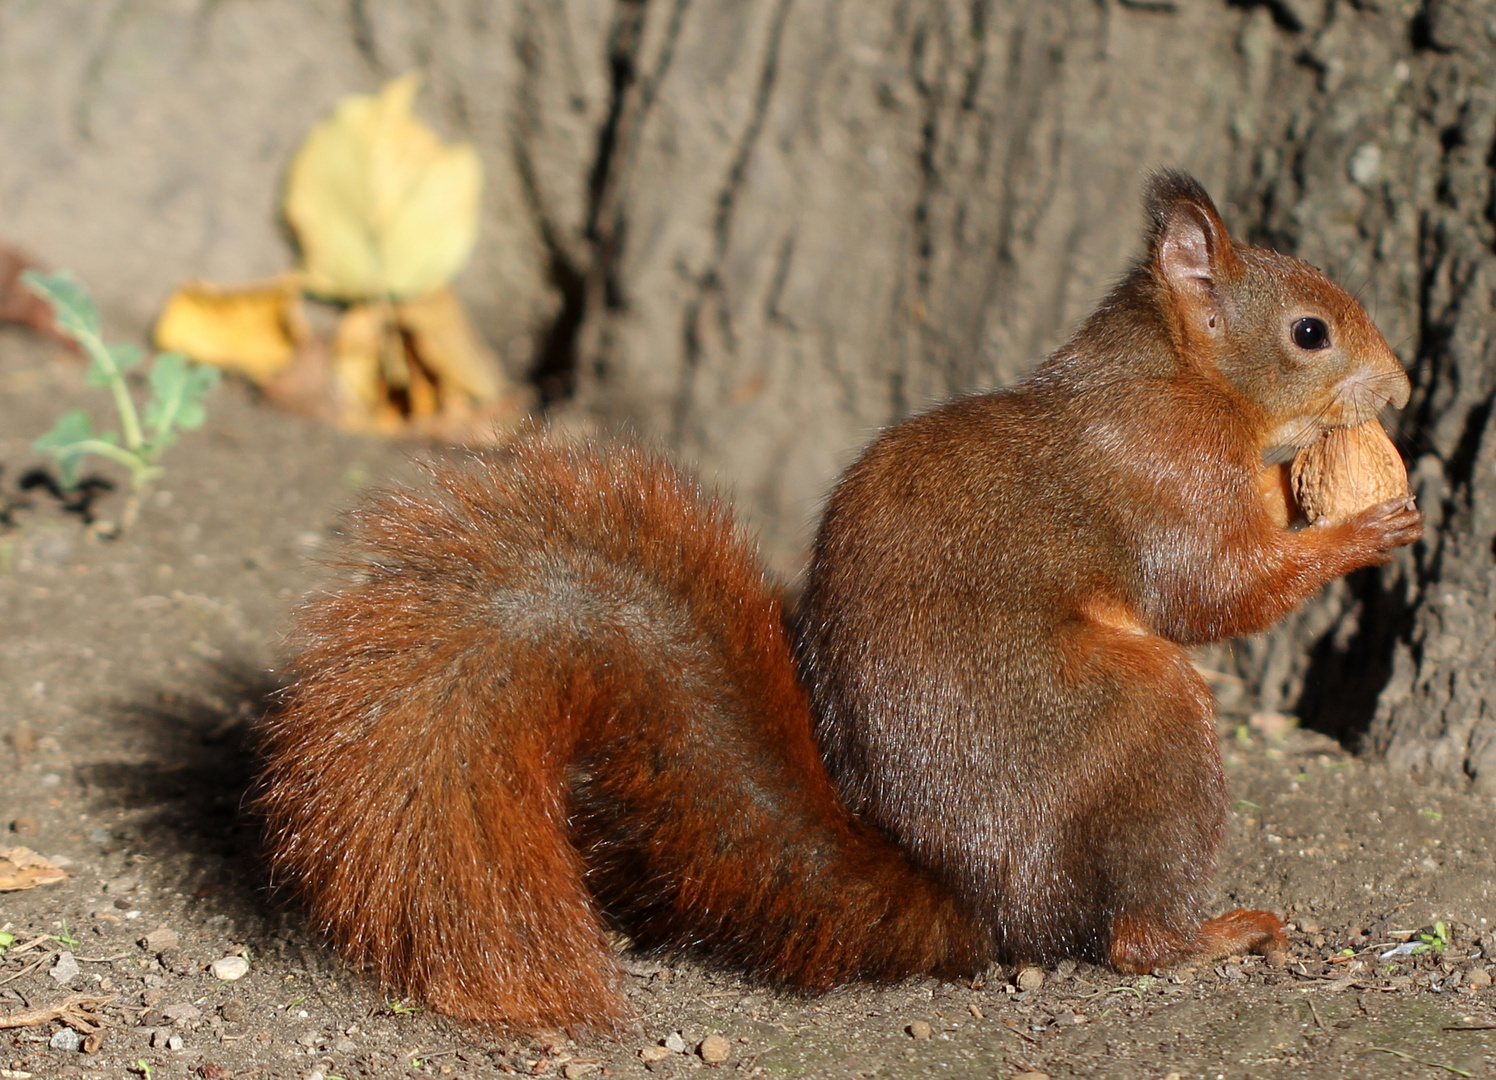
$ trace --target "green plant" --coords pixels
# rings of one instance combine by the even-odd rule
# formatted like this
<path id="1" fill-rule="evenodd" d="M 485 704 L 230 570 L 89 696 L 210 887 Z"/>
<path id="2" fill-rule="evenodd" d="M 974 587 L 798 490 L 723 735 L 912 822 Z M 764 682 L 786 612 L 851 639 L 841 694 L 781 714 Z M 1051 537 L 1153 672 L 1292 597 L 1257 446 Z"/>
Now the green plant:
<path id="1" fill-rule="evenodd" d="M 0 955 L 2 955 L 8 948 L 14 944 L 15 940 L 15 935 L 5 932 L 0 932 Z"/>
<path id="2" fill-rule="evenodd" d="M 61 920 L 61 929 L 59 934 L 53 936 L 55 940 L 71 949 L 76 949 L 80 943 L 76 937 L 72 936 L 69 930 L 66 919 Z"/>
<path id="3" fill-rule="evenodd" d="M 1451 940 L 1447 925 L 1443 920 L 1433 923 L 1432 933 L 1419 933 L 1419 940 L 1428 948 L 1441 953 L 1449 947 Z"/>
<path id="4" fill-rule="evenodd" d="M 56 459 L 64 489 L 76 488 L 83 459 L 93 453 L 128 468 L 132 487 L 132 500 L 127 504 L 124 524 L 128 525 L 137 511 L 139 493 L 163 471 L 156 461 L 182 431 L 200 427 L 207 415 L 202 400 L 221 378 L 218 370 L 191 363 L 179 352 L 158 354 L 146 378 L 152 394 L 140 412 L 124 376 L 144 362 L 145 353 L 130 343 L 109 344 L 104 340 L 97 305 L 66 271 L 47 275 L 30 269 L 22 275 L 23 284 L 52 308 L 58 330 L 79 343 L 89 360 L 87 379 L 89 385 L 108 389 L 112 395 L 121 431 L 94 432 L 92 420 L 84 409 L 71 409 L 33 446 Z"/>

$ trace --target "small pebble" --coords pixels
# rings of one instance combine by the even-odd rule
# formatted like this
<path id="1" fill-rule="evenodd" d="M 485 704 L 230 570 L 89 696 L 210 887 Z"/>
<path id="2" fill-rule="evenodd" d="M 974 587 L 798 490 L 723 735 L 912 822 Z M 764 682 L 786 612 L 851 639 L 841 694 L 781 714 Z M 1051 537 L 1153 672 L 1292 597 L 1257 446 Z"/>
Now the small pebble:
<path id="1" fill-rule="evenodd" d="M 81 1048 L 82 1038 L 78 1032 L 70 1028 L 63 1028 L 54 1034 L 50 1040 L 49 1045 L 52 1049 L 76 1052 Z"/>
<path id="2" fill-rule="evenodd" d="M 928 1022 L 921 1020 L 917 1020 L 910 1023 L 906 1028 L 907 1033 L 916 1040 L 926 1040 L 932 1037 L 933 1031 L 932 1027 Z"/>
<path id="3" fill-rule="evenodd" d="M 183 1038 L 179 1035 L 172 1035 L 167 1040 L 167 1048 L 174 1051 L 178 1051 L 183 1049 L 185 1044 Z"/>
<path id="4" fill-rule="evenodd" d="M 231 999 L 222 1004 L 219 1010 L 224 1021 L 234 1023 L 241 1021 L 245 1014 L 245 1007 L 241 1000 Z"/>
<path id="5" fill-rule="evenodd" d="M 1016 984 L 1021 991 L 1033 991 L 1042 987 L 1045 981 L 1045 972 L 1040 968 L 1031 966 L 1021 969 L 1016 978 Z"/>
<path id="6" fill-rule="evenodd" d="M 31 835 L 36 833 L 38 826 L 35 818 L 28 815 L 21 815 L 14 819 L 11 824 L 11 829 L 19 835 Z"/>
<path id="7" fill-rule="evenodd" d="M 1037 1071 L 1019 1073 L 1014 1075 L 1013 1080 L 1050 1080 L 1049 1074 Z"/>
<path id="8" fill-rule="evenodd" d="M 37 740 L 35 734 L 28 724 L 23 722 L 12 728 L 9 734 L 9 741 L 18 761 L 22 764 L 27 764 L 36 750 Z"/>
<path id="9" fill-rule="evenodd" d="M 1488 971 L 1481 969 L 1474 969 L 1466 975 L 1464 981 L 1466 985 L 1477 988 L 1483 988 L 1490 987 L 1493 982 L 1492 974 Z"/>
<path id="10" fill-rule="evenodd" d="M 334 1050 L 339 1053 L 353 1053 L 358 1049 L 357 1045 L 353 1040 L 346 1038 L 340 1038 L 334 1045 Z"/>
<path id="11" fill-rule="evenodd" d="M 673 1032 L 664 1039 L 664 1047 L 675 1053 L 685 1053 L 687 1049 L 687 1045 L 679 1032 Z"/>
<path id="12" fill-rule="evenodd" d="M 968 1010 L 974 1018 L 980 1020 L 984 1019 L 984 1013 L 980 1006 L 974 1003 L 968 1005 Z"/>
<path id="13" fill-rule="evenodd" d="M 234 981 L 241 978 L 249 972 L 249 962 L 241 956 L 230 956 L 213 961 L 209 968 L 214 977 L 222 981 Z"/>
<path id="14" fill-rule="evenodd" d="M 639 1052 L 639 1057 L 646 1062 L 654 1062 L 663 1060 L 671 1055 L 671 1051 L 662 1045 L 644 1046 Z"/>
<path id="15" fill-rule="evenodd" d="M 710 1064 L 719 1064 L 728 1060 L 731 1048 L 728 1040 L 719 1034 L 714 1033 L 704 1038 L 697 1048 L 702 1060 Z"/>
<path id="16" fill-rule="evenodd" d="M 153 1048 L 163 1048 L 167 1047 L 169 1040 L 175 1036 L 170 1029 L 161 1028 L 153 1031 L 151 1035 L 150 1044 Z"/>
<path id="17" fill-rule="evenodd" d="M 150 951 L 157 952 L 177 947 L 181 936 L 175 931 L 164 927 L 160 927 L 150 932 L 141 940 L 141 944 Z"/>
<path id="18" fill-rule="evenodd" d="M 562 1068 L 562 1076 L 567 1080 L 575 1080 L 590 1075 L 599 1068 L 598 1064 L 591 1062 L 568 1062 Z"/>
<path id="19" fill-rule="evenodd" d="M 162 1015 L 172 1021 L 174 1025 L 180 1028 L 186 1026 L 194 1021 L 201 1019 L 202 1013 L 199 1008 L 189 1003 L 178 1003 L 165 1007 L 162 1011 Z"/>
<path id="20" fill-rule="evenodd" d="M 57 961 L 48 974 L 60 985 L 66 985 L 80 974 L 80 968 L 71 951 L 65 950 L 59 953 Z"/>

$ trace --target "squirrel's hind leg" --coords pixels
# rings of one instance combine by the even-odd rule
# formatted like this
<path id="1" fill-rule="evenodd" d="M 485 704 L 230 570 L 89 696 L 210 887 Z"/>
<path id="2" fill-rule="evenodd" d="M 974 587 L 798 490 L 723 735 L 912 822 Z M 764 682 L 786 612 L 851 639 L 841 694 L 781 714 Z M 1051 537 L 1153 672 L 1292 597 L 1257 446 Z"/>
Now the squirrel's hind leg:
<path id="1" fill-rule="evenodd" d="M 1272 953 L 1287 947 L 1282 921 L 1270 912 L 1240 909 L 1202 923 L 1197 913 L 1215 863 L 1215 853 L 1224 832 L 1226 787 L 1216 742 L 1213 701 L 1185 651 L 1167 640 L 1145 633 L 1122 634 L 1104 624 L 1088 633 L 1087 673 L 1100 686 L 1112 685 L 1108 707 L 1114 777 L 1102 811 L 1091 819 L 1108 825 L 1098 838 L 1102 865 L 1107 868 L 1107 960 L 1121 972 L 1142 973 L 1249 951 Z"/>

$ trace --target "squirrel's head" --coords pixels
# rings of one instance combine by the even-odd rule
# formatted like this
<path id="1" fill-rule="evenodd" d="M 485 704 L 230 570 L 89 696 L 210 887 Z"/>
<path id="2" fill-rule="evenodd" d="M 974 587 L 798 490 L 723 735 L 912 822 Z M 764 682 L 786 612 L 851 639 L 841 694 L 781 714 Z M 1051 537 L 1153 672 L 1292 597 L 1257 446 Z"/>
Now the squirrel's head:
<path id="1" fill-rule="evenodd" d="M 1157 284 L 1178 353 L 1193 363 L 1210 366 L 1262 414 L 1261 447 L 1310 445 L 1324 430 L 1367 423 L 1387 404 L 1402 407 L 1411 392 L 1407 374 L 1360 303 L 1319 271 L 1294 257 L 1232 242 L 1212 201 L 1196 180 L 1180 172 L 1152 174 L 1144 191 L 1149 221 L 1147 267 Z"/>

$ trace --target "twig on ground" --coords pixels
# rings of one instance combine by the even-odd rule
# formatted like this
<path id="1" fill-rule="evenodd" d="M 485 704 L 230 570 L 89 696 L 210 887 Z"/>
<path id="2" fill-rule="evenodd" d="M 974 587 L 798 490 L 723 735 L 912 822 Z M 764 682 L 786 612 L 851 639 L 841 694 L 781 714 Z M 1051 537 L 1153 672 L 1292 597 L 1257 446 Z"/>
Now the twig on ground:
<path id="1" fill-rule="evenodd" d="M 1456 1075 L 1468 1078 L 1474 1076 L 1470 1072 L 1450 1065 L 1424 1060 L 1404 1052 L 1389 1048 L 1379 1047 L 1369 1047 L 1362 1053 L 1386 1053 L 1408 1061 L 1434 1068 L 1444 1070 Z"/>
<path id="2" fill-rule="evenodd" d="M 0 1029 L 38 1026 L 56 1020 L 62 1020 L 70 1026 L 87 1034 L 97 1031 L 103 1024 L 103 1019 L 96 1014 L 98 1009 L 116 999 L 114 995 L 73 994 L 61 1000 L 48 1005 L 0 1016 Z"/>

